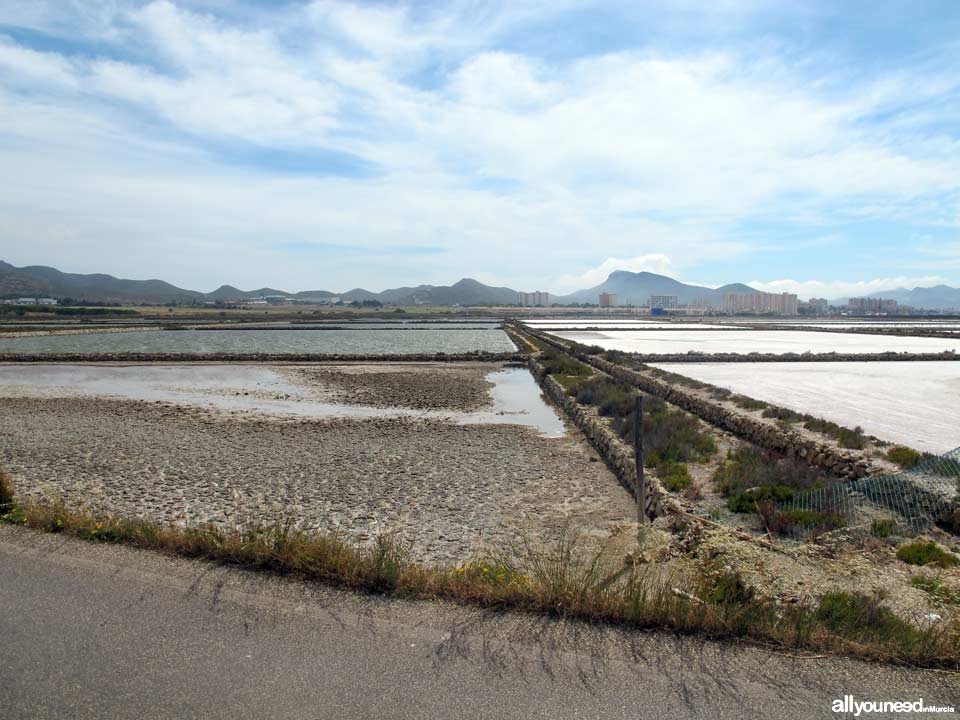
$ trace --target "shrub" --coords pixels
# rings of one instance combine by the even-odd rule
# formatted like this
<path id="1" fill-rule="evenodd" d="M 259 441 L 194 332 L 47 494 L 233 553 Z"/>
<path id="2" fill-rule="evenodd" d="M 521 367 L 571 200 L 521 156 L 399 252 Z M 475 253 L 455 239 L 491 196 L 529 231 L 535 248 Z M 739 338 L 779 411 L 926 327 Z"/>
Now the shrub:
<path id="1" fill-rule="evenodd" d="M 768 418 L 775 418 L 783 422 L 790 423 L 795 423 L 803 419 L 803 415 L 789 409 L 775 406 L 771 406 L 763 411 L 762 416 Z"/>
<path id="2" fill-rule="evenodd" d="M 583 376 L 587 376 L 591 375 L 593 371 L 586 365 L 575 360 L 564 354 L 552 349 L 543 352 L 540 357 L 540 361 L 544 368 L 547 374 L 554 375 Z"/>
<path id="3" fill-rule="evenodd" d="M 944 550 L 933 541 L 916 541 L 901 547 L 897 552 L 897 557 L 907 564 L 924 566 L 929 565 L 934 565 L 944 568 L 960 565 L 960 558 L 953 554 Z"/>
<path id="4" fill-rule="evenodd" d="M 886 455 L 889 460 L 895 463 L 904 469 L 910 469 L 916 466 L 921 460 L 921 453 L 911 448 L 903 446 L 894 446 L 887 451 Z"/>
<path id="5" fill-rule="evenodd" d="M 710 435 L 703 430 L 703 425 L 697 418 L 678 409 L 671 408 L 664 402 L 656 398 L 644 398 L 643 433 L 644 448 L 646 453 L 646 463 L 655 467 L 665 462 L 705 462 L 717 452 L 716 443 Z M 636 423 L 636 411 L 631 411 L 628 415 L 615 421 L 614 426 L 620 437 L 628 441 L 632 440 Z"/>
<path id="6" fill-rule="evenodd" d="M 858 426 L 852 430 L 844 427 L 840 427 L 837 434 L 838 441 L 841 447 L 853 449 L 862 449 L 866 443 L 866 439 L 862 428 Z"/>
<path id="7" fill-rule="evenodd" d="M 598 414 L 605 417 L 624 417 L 635 410 L 637 394 L 633 390 L 606 378 L 595 378 L 580 385 L 576 397 L 577 401 L 582 404 L 592 405 L 598 407 Z"/>
<path id="8" fill-rule="evenodd" d="M 761 401 L 742 395 L 737 394 L 729 397 L 729 400 L 735 403 L 738 407 L 749 410 L 759 410 L 766 409 L 769 405 L 765 402 Z"/>
<path id="9" fill-rule="evenodd" d="M 686 464 L 673 461 L 668 461 L 660 464 L 657 470 L 658 477 L 666 489 L 672 492 L 678 492 L 689 487 L 693 480 L 687 468 Z"/>

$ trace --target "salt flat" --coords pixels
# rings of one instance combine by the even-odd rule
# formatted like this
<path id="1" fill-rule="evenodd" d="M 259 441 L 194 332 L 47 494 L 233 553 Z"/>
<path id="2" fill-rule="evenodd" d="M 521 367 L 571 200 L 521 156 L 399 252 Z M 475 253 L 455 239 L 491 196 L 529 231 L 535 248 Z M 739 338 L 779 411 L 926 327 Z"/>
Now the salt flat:
<path id="1" fill-rule="evenodd" d="M 942 453 L 960 446 L 960 425 L 956 421 L 960 405 L 960 364 L 946 361 L 889 363 L 862 362 L 810 363 L 728 363 L 656 364 L 661 368 L 797 411 L 819 416 L 849 427 L 860 426 L 868 433 L 884 440 L 905 444 L 923 451 Z"/>
<path id="2" fill-rule="evenodd" d="M 554 334 L 559 337 L 601 347 L 605 349 L 648 354 L 665 354 L 694 352 L 709 353 L 826 353 L 830 352 L 851 353 L 877 353 L 888 352 L 935 353 L 960 349 L 960 338 L 937 338 L 810 332 L 787 330 L 782 331 L 768 330 L 721 330 L 713 332 L 705 330 L 677 331 L 623 332 L 598 330 L 594 332 L 584 331 L 561 331 Z"/>

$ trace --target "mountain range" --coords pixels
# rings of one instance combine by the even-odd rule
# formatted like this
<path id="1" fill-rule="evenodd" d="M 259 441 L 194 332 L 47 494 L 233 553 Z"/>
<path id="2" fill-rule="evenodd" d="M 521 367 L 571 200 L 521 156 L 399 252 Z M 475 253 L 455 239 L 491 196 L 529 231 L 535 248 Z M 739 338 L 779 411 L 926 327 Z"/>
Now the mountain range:
<path id="1" fill-rule="evenodd" d="M 505 287 L 491 287 L 471 278 L 464 278 L 450 286 L 423 285 L 389 289 L 378 293 L 359 288 L 342 293 L 319 290 L 291 292 L 265 287 L 247 292 L 226 284 L 209 293 L 180 288 L 161 280 L 138 280 L 120 279 L 109 275 L 64 273 L 52 267 L 38 266 L 19 267 L 0 261 L 0 297 L 30 297 L 41 296 L 80 301 L 127 304 L 146 303 L 185 303 L 247 300 L 267 296 L 281 296 L 296 300 L 327 300 L 336 297 L 346 302 L 374 300 L 393 305 L 431 304 L 438 306 L 467 305 L 492 306 L 517 304 L 518 291 Z M 551 302 L 570 304 L 598 303 L 600 293 L 617 294 L 617 304 L 645 305 L 653 295 L 676 296 L 679 304 L 703 304 L 718 307 L 725 293 L 754 293 L 754 288 L 738 283 L 715 288 L 686 284 L 665 276 L 647 272 L 614 271 L 604 282 L 596 286 L 566 295 L 551 295 Z M 960 309 L 960 289 L 941 285 L 930 288 L 901 289 L 877 295 L 916 307 L 930 309 Z"/>

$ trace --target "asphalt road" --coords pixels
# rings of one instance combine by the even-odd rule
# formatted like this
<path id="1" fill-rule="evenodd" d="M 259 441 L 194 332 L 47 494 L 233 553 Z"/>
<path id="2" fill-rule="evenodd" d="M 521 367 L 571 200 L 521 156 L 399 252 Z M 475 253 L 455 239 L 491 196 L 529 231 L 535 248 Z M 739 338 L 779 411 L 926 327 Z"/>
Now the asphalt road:
<path id="1" fill-rule="evenodd" d="M 960 679 L 957 675 L 902 669 L 837 658 L 799 658 L 755 648 L 710 643 L 658 633 L 627 632 L 512 613 L 495 613 L 437 603 L 391 601 L 119 547 L 97 545 L 0 525 L 0 719 L 27 718 L 457 718 L 832 718 L 831 701 L 851 693 L 859 700 L 923 698 L 929 703 L 960 705 Z"/>

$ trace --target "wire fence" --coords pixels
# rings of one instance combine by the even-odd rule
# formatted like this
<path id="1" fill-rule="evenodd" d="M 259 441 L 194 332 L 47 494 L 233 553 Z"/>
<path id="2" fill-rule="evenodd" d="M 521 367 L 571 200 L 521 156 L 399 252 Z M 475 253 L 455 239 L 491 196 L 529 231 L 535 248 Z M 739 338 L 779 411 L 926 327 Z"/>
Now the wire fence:
<path id="1" fill-rule="evenodd" d="M 856 481 L 839 483 L 797 494 L 791 499 L 777 505 L 775 512 L 766 514 L 765 522 L 778 524 L 776 530 L 781 534 L 800 538 L 839 527 L 852 529 L 863 528 L 881 529 L 886 534 L 922 533 L 960 506 L 960 447 L 942 456 L 928 456 L 913 468 L 891 475 L 862 478 Z"/>

